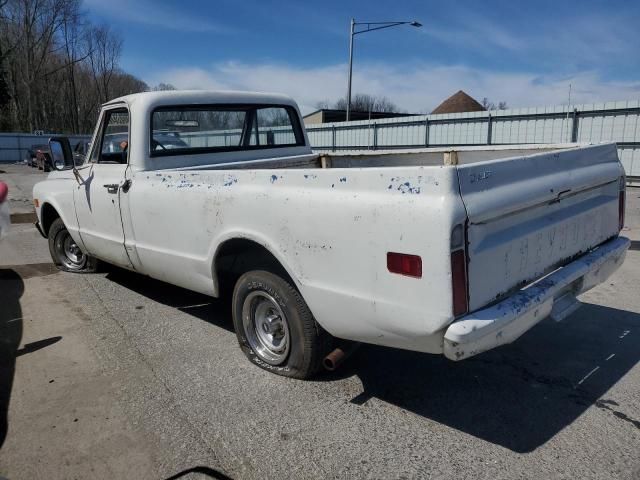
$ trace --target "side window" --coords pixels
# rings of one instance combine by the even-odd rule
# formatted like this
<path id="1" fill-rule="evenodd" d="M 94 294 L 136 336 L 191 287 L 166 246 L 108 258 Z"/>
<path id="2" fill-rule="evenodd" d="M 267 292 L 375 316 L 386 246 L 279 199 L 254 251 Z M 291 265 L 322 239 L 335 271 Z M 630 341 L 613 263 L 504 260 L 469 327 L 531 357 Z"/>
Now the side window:
<path id="1" fill-rule="evenodd" d="M 296 144 L 296 137 L 290 113 L 285 108 L 279 107 L 272 107 L 268 108 L 261 108 L 257 110 L 257 123 L 259 135 L 259 145 L 275 146 L 288 145 Z"/>
<path id="2" fill-rule="evenodd" d="M 98 143 L 92 151 L 91 162 L 116 164 L 117 163 L 126 164 L 127 160 L 129 141 L 128 135 L 129 127 L 129 112 L 125 109 L 115 109 L 106 112 Z"/>

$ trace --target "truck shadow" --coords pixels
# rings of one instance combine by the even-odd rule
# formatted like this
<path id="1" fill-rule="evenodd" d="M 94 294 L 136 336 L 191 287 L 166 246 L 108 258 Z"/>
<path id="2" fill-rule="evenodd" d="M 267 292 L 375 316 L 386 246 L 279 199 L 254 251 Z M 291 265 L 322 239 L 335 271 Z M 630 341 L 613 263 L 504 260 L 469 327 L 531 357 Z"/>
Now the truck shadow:
<path id="1" fill-rule="evenodd" d="M 632 418 L 623 413 L 629 409 L 604 396 L 622 377 L 640 361 L 640 314 L 593 304 L 587 304 L 560 324 L 546 319 L 513 343 L 458 363 L 449 361 L 442 356 L 365 345 L 336 372 L 325 372 L 316 380 L 334 382 L 355 376 L 361 380 L 364 391 L 351 400 L 352 404 L 365 405 L 370 398 L 376 398 L 418 415 L 519 453 L 531 452 L 551 439 L 593 405 L 614 416 L 621 426 L 640 429 L 640 419 Z M 233 332 L 229 299 L 216 299 L 145 277 L 115 267 L 110 269 L 107 278 L 156 302 L 179 309 L 211 324 Z"/>
<path id="2" fill-rule="evenodd" d="M 364 404 L 369 398 L 374 397 L 424 417 L 520 453 L 529 452 L 544 444 L 593 405 L 614 415 L 623 427 L 632 426 L 640 430 L 640 419 L 631 418 L 623 412 L 629 410 L 612 399 L 602 398 L 640 359 L 640 314 L 592 304 L 585 304 L 582 308 L 560 324 L 547 320 L 538 325 L 514 343 L 458 363 L 452 362 L 440 356 L 369 346 L 362 348 L 351 361 L 343 375 L 354 374 L 362 380 L 364 392 L 351 400 L 356 404 Z"/>
<path id="3" fill-rule="evenodd" d="M 231 318 L 230 298 L 215 298 L 179 287 L 110 265 L 102 267 L 108 272 L 106 278 L 149 299 L 164 305 L 175 308 L 190 315 L 231 332 L 234 333 L 233 324 Z"/>
<path id="4" fill-rule="evenodd" d="M 8 424 L 8 411 L 15 371 L 16 353 L 22 337 L 23 323 L 20 299 L 24 291 L 24 284 L 20 274 L 11 269 L 2 268 L 0 272 L 0 448 L 6 439 Z"/>

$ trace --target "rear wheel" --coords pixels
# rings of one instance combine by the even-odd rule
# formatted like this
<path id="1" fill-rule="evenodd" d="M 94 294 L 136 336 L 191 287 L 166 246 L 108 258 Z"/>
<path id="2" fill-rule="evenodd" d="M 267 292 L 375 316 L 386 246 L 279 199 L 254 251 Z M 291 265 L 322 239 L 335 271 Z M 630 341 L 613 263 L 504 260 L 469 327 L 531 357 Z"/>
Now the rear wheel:
<path id="1" fill-rule="evenodd" d="M 332 337 L 318 325 L 298 290 L 285 279 L 269 271 L 251 271 L 241 276 L 237 281 L 233 296 L 233 320 L 236 333 L 241 348 L 250 361 L 264 369 L 280 375 L 302 379 L 311 378 L 321 367 L 324 356 L 329 353 Z"/>
<path id="2" fill-rule="evenodd" d="M 97 264 L 97 260 L 83 252 L 73 239 L 66 228 L 61 218 L 57 218 L 52 224 L 48 233 L 48 239 L 50 252 L 54 263 L 59 269 L 64 271 L 88 273 L 96 271 Z"/>

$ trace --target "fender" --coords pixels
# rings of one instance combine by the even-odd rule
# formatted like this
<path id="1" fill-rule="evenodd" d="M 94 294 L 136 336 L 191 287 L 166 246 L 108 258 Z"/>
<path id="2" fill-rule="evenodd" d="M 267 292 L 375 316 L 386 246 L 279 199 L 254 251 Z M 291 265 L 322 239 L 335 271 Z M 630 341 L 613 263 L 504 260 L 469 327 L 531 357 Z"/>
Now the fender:
<path id="1" fill-rule="evenodd" d="M 216 270 L 216 263 L 220 250 L 226 242 L 233 240 L 249 240 L 261 246 L 271 254 L 294 282 L 297 288 L 302 292 L 302 284 L 291 265 L 288 264 L 282 252 L 278 249 L 273 247 L 271 242 L 265 236 L 258 232 L 238 229 L 236 230 L 230 230 L 223 232 L 212 241 L 208 256 L 208 265 L 210 265 L 213 284 L 213 288 L 214 296 L 219 297 L 219 282 Z"/>
<path id="2" fill-rule="evenodd" d="M 33 198 L 38 200 L 39 206 L 35 208 L 37 217 L 40 224 L 44 227 L 43 213 L 46 206 L 55 210 L 64 223 L 67 229 L 72 237 L 82 249 L 86 251 L 86 248 L 82 240 L 76 215 L 73 195 L 76 182 L 71 175 L 66 172 L 52 172 L 46 180 L 35 185 L 33 191 Z M 74 186 L 69 188 L 72 181 Z"/>

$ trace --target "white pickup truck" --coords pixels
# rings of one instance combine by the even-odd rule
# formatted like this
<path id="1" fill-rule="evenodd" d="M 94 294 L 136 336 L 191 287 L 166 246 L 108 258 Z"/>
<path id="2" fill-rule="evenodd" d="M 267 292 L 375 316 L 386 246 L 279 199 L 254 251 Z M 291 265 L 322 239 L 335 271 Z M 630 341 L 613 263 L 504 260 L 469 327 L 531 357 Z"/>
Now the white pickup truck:
<path id="1" fill-rule="evenodd" d="M 146 92 L 119 98 L 104 105 L 85 161 L 74 157 L 65 138 L 50 139 L 55 171 L 33 189 L 40 232 L 47 238 L 54 262 L 64 271 L 93 272 L 98 259 L 179 286 L 216 297 L 231 290 L 233 320 L 240 346 L 251 361 L 263 368 L 285 376 L 307 378 L 317 372 L 326 356 L 345 339 L 438 354 L 457 361 L 512 341 L 549 315 L 560 321 L 579 306 L 576 296 L 603 281 L 623 263 L 629 240 L 618 235 L 624 223 L 625 178 L 614 145 L 475 147 L 321 155 L 312 152 L 295 102 L 284 96 L 248 92 Z"/>

